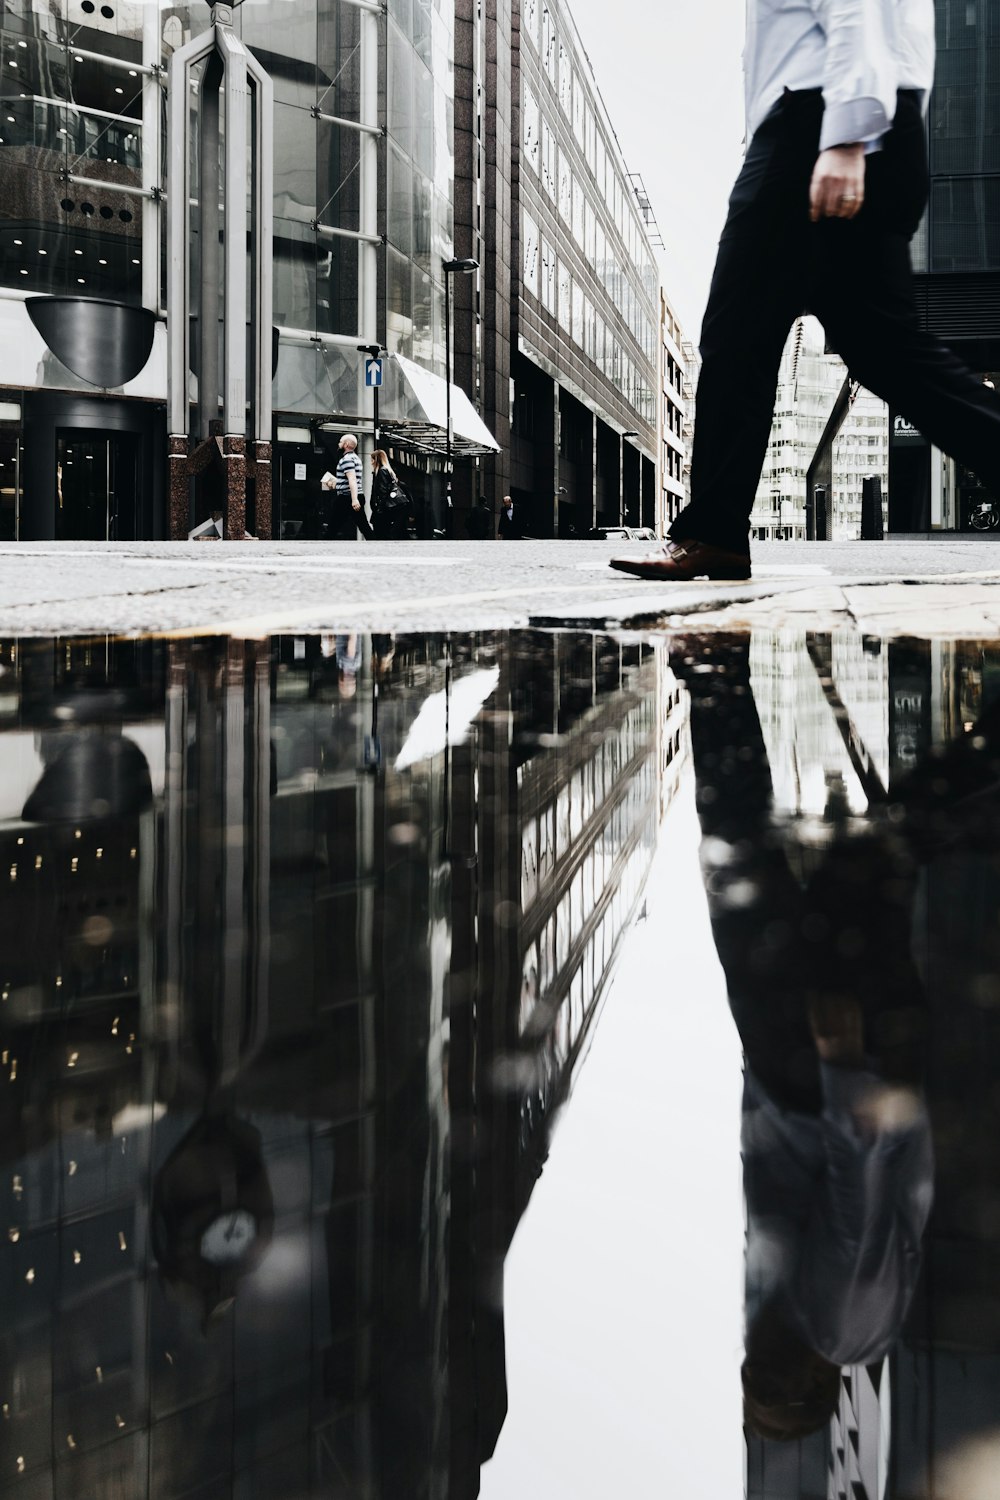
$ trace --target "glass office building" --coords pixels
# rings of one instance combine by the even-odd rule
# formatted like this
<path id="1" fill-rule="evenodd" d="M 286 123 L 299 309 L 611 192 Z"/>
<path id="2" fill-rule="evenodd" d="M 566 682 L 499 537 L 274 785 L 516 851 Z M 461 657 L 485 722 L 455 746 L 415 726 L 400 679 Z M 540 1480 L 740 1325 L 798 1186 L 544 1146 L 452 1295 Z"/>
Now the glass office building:
<path id="1" fill-rule="evenodd" d="M 170 163 L 167 143 L 169 59 L 209 26 L 217 13 L 204 3 L 161 5 L 125 0 L 5 0 L 0 10 L 0 342 L 0 537 L 126 539 L 168 535 L 167 489 Z M 371 394 L 365 387 L 360 342 L 383 344 L 389 352 L 381 410 L 405 459 L 405 428 L 431 426 L 394 356 L 413 361 L 443 386 L 445 363 L 443 263 L 452 252 L 452 113 L 453 11 L 450 3 L 393 0 L 384 23 L 369 0 L 243 0 L 223 21 L 251 52 L 273 84 L 273 534 L 308 528 L 312 492 L 339 432 L 371 425 Z M 188 122 L 191 181 L 191 348 L 196 351 L 200 256 L 199 154 L 208 62 L 190 70 Z M 188 383 L 194 401 L 199 370 L 195 352 Z M 253 521 L 252 484 L 248 489 L 248 525 Z M 195 487 L 189 517 L 198 520 Z"/>
<path id="2" fill-rule="evenodd" d="M 513 497 L 522 504 L 534 534 L 585 535 L 595 525 L 653 524 L 655 515 L 659 374 L 659 273 L 627 167 L 569 9 L 553 0 L 523 0 L 520 10 L 519 66 L 515 74 L 515 101 L 520 117 L 515 233 L 519 239 L 521 273 L 516 312 L 515 401 L 512 445 Z"/>
<path id="3" fill-rule="evenodd" d="M 997 124 L 1000 95 L 1000 14 L 992 0 L 936 0 L 937 56 L 935 86 L 928 113 L 930 205 L 913 247 L 918 303 L 925 327 L 946 340 L 974 370 L 995 381 L 1000 364 L 1000 135 Z M 914 534 L 968 530 L 973 505 L 986 498 L 977 478 L 936 451 L 895 412 L 890 413 L 889 530 Z"/>

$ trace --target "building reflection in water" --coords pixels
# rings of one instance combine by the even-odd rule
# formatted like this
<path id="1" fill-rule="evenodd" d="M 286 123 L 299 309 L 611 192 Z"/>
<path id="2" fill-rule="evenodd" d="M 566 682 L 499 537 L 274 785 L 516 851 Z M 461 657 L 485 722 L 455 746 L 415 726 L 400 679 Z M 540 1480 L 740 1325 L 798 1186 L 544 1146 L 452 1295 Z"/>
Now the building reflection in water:
<path id="1" fill-rule="evenodd" d="M 0 1077 L 3 1327 L 0 1337 L 0 1495 L 173 1500 L 237 1496 L 472 1497 L 505 1418 L 503 1258 L 546 1160 L 551 1122 L 585 1055 L 683 757 L 685 703 L 659 652 L 584 634 L 401 638 L 348 635 L 262 640 L 0 642 Z"/>
<path id="2" fill-rule="evenodd" d="M 754 1500 L 879 1500 L 884 1496 L 984 1496 L 994 1487 L 999 1462 L 995 1414 L 1000 1345 L 995 1276 L 1000 1246 L 996 1152 L 1000 871 L 1000 647 L 970 643 L 879 642 L 846 631 L 831 637 L 792 632 L 673 643 L 672 660 L 692 695 L 692 735 L 705 875 L 713 927 L 747 1061 L 743 1138 L 747 1216 L 747 1348 L 744 1368 L 749 1496 Z"/>
<path id="3" fill-rule="evenodd" d="M 755 1500 L 981 1496 L 995 1472 L 1000 1343 L 998 1186 L 1000 647 L 786 632 L 639 647 L 579 633 L 402 637 L 354 634 L 260 640 L 0 642 L 0 1264 L 6 1317 L 0 1335 L 0 1495 L 138 1500 L 471 1498 L 506 1419 L 503 1261 L 547 1160 L 552 1122 L 583 1063 L 670 804 L 687 766 L 689 713 L 713 927 L 747 1053 L 748 1361 L 747 1494 Z M 835 1173 L 823 1142 L 830 1121 L 851 1126 Z"/>

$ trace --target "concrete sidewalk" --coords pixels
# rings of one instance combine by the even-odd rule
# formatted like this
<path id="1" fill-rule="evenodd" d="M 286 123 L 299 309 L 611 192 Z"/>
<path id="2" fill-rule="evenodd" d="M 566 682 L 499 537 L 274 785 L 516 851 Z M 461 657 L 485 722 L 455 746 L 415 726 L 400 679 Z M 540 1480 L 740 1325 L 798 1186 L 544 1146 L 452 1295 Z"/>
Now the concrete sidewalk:
<path id="1" fill-rule="evenodd" d="M 647 550 L 594 542 L 240 543 L 39 543 L 0 545 L 0 635 L 115 633 L 242 634 L 339 629 L 460 631 L 529 626 L 647 629 L 695 621 L 702 627 L 814 622 L 817 628 L 837 620 L 877 634 L 1000 636 L 1000 539 L 937 539 L 874 543 L 769 543 L 753 548 L 754 579 L 746 583 L 693 583 L 666 585 L 629 579 L 606 566 L 614 552 Z"/>

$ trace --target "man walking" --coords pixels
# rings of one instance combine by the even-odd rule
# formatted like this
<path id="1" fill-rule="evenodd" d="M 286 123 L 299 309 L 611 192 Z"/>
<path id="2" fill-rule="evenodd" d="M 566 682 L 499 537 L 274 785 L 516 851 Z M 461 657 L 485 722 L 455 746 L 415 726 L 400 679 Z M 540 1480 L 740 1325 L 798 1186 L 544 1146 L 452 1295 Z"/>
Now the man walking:
<path id="1" fill-rule="evenodd" d="M 356 528 L 367 540 L 373 540 L 374 536 L 365 512 L 362 484 L 362 466 L 357 454 L 357 438 L 352 434 L 344 434 L 339 443 L 340 455 L 335 474 L 336 497 L 335 502 L 334 534 L 339 537 L 350 536 Z"/>
<path id="2" fill-rule="evenodd" d="M 927 204 L 928 170 L 923 117 L 934 78 L 934 0 L 747 0 L 746 85 L 749 148 L 731 197 L 703 326 L 692 466 L 692 501 L 673 522 L 665 549 L 643 559 L 613 559 L 611 566 L 644 578 L 749 578 L 749 517 L 768 444 L 781 353 L 794 319 L 807 309 L 823 321 L 829 342 L 859 381 L 995 491 L 1000 490 L 1000 403 L 945 345 L 920 329 L 913 292 L 909 245 Z"/>
<path id="3" fill-rule="evenodd" d="M 504 494 L 499 520 L 498 533 L 499 539 L 513 539 L 517 537 L 518 533 L 514 517 L 514 507 L 512 497 Z"/>

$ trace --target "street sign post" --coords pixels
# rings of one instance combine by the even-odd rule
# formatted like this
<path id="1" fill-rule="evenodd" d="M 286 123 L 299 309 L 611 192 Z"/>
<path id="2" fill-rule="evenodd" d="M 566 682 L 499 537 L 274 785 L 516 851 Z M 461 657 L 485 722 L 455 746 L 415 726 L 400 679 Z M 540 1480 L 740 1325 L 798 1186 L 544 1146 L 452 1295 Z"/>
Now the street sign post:
<path id="1" fill-rule="evenodd" d="M 385 352 L 379 344 L 357 345 L 358 352 L 366 355 L 365 364 L 365 386 L 373 392 L 373 447 L 376 451 L 379 446 L 379 391 L 383 383 L 383 360 L 381 355 Z"/>

